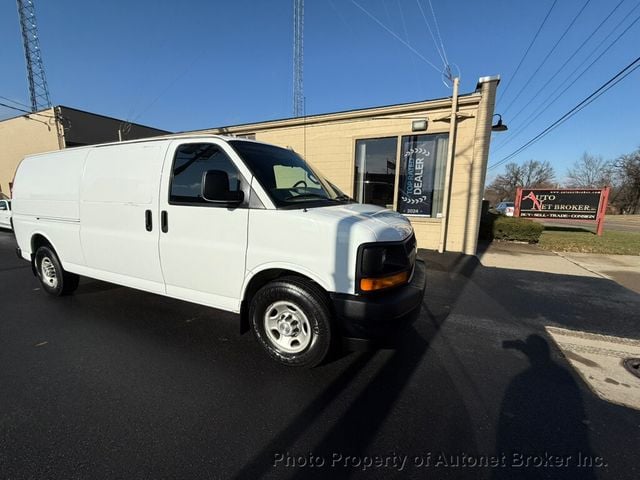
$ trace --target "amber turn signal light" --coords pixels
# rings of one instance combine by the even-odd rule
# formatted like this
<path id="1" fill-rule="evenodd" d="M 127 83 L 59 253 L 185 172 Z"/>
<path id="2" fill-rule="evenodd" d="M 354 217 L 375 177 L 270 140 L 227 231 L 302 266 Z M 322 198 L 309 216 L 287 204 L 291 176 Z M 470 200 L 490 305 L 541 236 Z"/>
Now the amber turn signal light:
<path id="1" fill-rule="evenodd" d="M 363 291 L 373 291 L 393 287 L 407 282 L 409 275 L 409 271 L 405 271 L 390 276 L 375 278 L 364 278 L 360 280 L 360 289 Z"/>

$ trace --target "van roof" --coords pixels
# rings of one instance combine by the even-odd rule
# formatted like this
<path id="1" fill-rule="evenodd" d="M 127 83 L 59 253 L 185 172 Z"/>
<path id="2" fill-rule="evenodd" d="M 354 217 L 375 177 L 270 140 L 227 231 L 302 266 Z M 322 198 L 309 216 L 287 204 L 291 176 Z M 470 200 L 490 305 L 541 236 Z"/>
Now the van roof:
<path id="1" fill-rule="evenodd" d="M 259 143 L 265 143 L 251 139 L 226 135 L 210 134 L 172 134 L 140 139 L 131 140 L 116 142 L 112 142 L 74 147 L 58 150 L 54 150 L 26 155 L 25 158 L 35 157 L 52 153 L 62 152 L 66 150 L 78 150 L 96 148 L 115 145 L 159 142 L 164 141 L 168 141 L 176 139 L 182 139 L 215 138 L 226 141 L 237 140 Z"/>

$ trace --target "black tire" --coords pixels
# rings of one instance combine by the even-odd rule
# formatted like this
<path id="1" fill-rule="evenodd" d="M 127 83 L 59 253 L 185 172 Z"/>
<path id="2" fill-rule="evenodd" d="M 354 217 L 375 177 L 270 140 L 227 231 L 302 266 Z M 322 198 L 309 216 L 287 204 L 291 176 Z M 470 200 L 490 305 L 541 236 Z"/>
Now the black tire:
<path id="1" fill-rule="evenodd" d="M 298 277 L 283 277 L 270 282 L 261 288 L 253 297 L 250 304 L 249 317 L 257 340 L 272 358 L 282 364 L 289 366 L 310 368 L 319 365 L 326 357 L 333 342 L 333 333 L 331 312 L 325 292 L 315 284 L 305 279 Z M 277 343 L 277 329 L 271 329 L 267 332 L 267 318 L 268 310 L 278 313 L 277 308 L 269 308 L 279 304 L 293 306 L 294 324 L 299 320 L 303 323 L 308 324 L 307 334 L 303 334 L 301 325 L 298 333 L 293 335 L 282 335 L 282 341 L 290 340 L 290 345 L 284 346 Z M 295 345 L 296 338 L 305 338 L 306 345 Z M 288 351 L 282 350 L 292 345 L 293 349 L 302 348 L 298 351 Z"/>
<path id="2" fill-rule="evenodd" d="M 75 274 L 65 271 L 62 267 L 58 257 L 54 250 L 48 246 L 41 246 L 36 251 L 34 259 L 36 271 L 41 284 L 44 291 L 54 296 L 60 296 L 69 294 L 77 289 L 79 282 L 79 276 Z"/>

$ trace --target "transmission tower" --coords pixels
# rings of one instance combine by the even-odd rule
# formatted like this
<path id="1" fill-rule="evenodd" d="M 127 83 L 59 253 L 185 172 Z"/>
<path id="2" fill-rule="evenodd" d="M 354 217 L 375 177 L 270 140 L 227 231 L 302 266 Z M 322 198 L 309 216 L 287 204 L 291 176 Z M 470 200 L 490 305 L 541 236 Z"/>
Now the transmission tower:
<path id="1" fill-rule="evenodd" d="M 41 55 L 35 10 L 33 0 L 17 0 L 17 4 L 23 41 L 24 50 L 27 69 L 31 104 L 31 109 L 33 112 L 51 107 L 51 103 Z"/>
<path id="2" fill-rule="evenodd" d="M 294 4 L 294 12 L 293 16 L 294 30 L 294 34 L 293 71 L 293 116 L 298 117 L 304 115 L 303 73 L 303 58 L 304 54 L 303 50 L 304 10 L 304 0 L 293 0 Z"/>

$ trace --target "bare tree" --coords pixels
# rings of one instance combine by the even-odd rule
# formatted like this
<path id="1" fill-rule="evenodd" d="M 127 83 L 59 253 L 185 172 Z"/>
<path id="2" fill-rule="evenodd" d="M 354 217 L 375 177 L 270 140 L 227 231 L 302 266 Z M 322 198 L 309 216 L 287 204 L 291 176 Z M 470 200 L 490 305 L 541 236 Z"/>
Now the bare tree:
<path id="1" fill-rule="evenodd" d="M 574 162 L 573 166 L 567 170 L 567 186 L 570 188 L 601 188 L 605 186 L 611 186 L 614 169 L 613 162 L 605 160 L 601 155 L 594 155 L 584 152 L 581 158 Z"/>
<path id="2" fill-rule="evenodd" d="M 523 163 L 522 167 L 523 182 L 521 186 L 531 188 L 544 188 L 553 187 L 555 184 L 555 171 L 549 162 L 545 160 L 541 162 L 534 160 L 530 160 Z"/>
<path id="3" fill-rule="evenodd" d="M 614 162 L 616 181 L 617 185 L 611 202 L 616 205 L 621 213 L 634 214 L 640 213 L 640 147 L 633 152 L 621 156 Z"/>
<path id="4" fill-rule="evenodd" d="M 522 164 L 510 163 L 506 164 L 504 173 L 496 176 L 495 178 L 487 188 L 485 192 L 485 198 L 494 204 L 500 201 L 509 200 L 514 200 L 517 187 L 540 188 L 547 188 L 555 186 L 555 173 L 553 168 L 548 161 L 544 161 L 528 160 Z"/>

